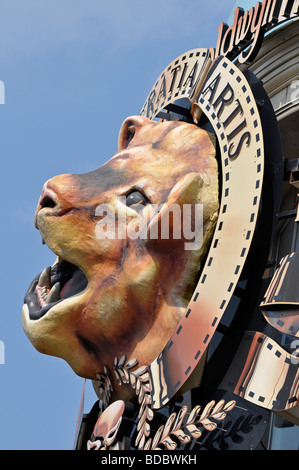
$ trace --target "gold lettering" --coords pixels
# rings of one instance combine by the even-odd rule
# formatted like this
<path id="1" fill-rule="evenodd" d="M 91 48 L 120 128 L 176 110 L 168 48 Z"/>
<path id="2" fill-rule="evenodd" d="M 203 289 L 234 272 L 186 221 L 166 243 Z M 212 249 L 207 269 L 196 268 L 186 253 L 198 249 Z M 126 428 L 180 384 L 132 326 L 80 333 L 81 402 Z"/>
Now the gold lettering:
<path id="1" fill-rule="evenodd" d="M 214 47 L 210 47 L 212 48 L 209 48 L 209 55 L 211 60 L 212 60 L 213 62 L 216 57 L 216 49 Z"/>
<path id="2" fill-rule="evenodd" d="M 271 24 L 273 25 L 277 24 L 279 20 L 281 7 L 282 7 L 281 0 L 279 0 L 273 1 L 273 0 L 269 2 L 268 3 L 266 10 L 265 17 L 267 17 L 267 24 Z M 269 15 L 267 15 L 269 8 L 270 10 L 270 11 Z"/>
<path id="3" fill-rule="evenodd" d="M 219 57 L 220 56 L 220 52 L 223 38 L 228 28 L 228 25 L 222 22 L 218 30 L 218 39 L 215 53 L 215 57 Z"/>
<path id="4" fill-rule="evenodd" d="M 220 55 L 227 55 L 229 52 L 233 52 L 235 48 L 235 40 L 236 32 L 238 21 L 240 16 L 242 17 L 244 13 L 244 10 L 243 10 L 238 7 L 235 12 L 234 21 L 233 25 L 229 28 L 227 30 L 222 40 L 222 43 L 220 51 Z"/>
<path id="5" fill-rule="evenodd" d="M 284 20 L 282 19 L 289 18 L 293 4 L 293 0 L 283 0 L 281 5 L 279 19 Z"/>
<path id="6" fill-rule="evenodd" d="M 254 8 L 251 8 L 250 11 L 246 11 L 243 17 L 240 18 L 238 24 L 236 35 L 236 45 L 245 45 L 250 39 L 251 38 L 250 31 L 252 19 L 253 18 Z"/>
<path id="7" fill-rule="evenodd" d="M 239 55 L 239 59 L 240 63 L 250 63 L 255 59 L 263 40 L 265 31 L 286 19 L 295 17 L 299 15 L 299 0 L 264 0 L 263 2 L 259 2 L 248 11 L 244 13 L 243 9 L 238 7 L 235 12 L 234 21 L 233 25 L 229 27 L 226 23 L 220 24 L 216 49 L 211 49 L 211 55 L 214 59 L 222 55 L 226 56 L 231 59 L 236 57 L 241 48 L 244 49 L 248 45 L 248 49 Z"/>
<path id="8" fill-rule="evenodd" d="M 297 16 L 299 13 L 299 0 L 295 0 L 293 7 L 291 11 L 290 16 L 291 17 Z"/>
<path id="9" fill-rule="evenodd" d="M 247 63 L 250 61 L 254 60 L 259 50 L 263 40 L 264 36 L 265 29 L 262 25 L 264 14 L 267 4 L 267 0 L 262 3 L 258 3 L 255 8 L 250 30 L 253 36 L 253 40 L 252 45 L 247 53 L 245 52 L 242 53 L 239 58 L 240 63 Z"/>

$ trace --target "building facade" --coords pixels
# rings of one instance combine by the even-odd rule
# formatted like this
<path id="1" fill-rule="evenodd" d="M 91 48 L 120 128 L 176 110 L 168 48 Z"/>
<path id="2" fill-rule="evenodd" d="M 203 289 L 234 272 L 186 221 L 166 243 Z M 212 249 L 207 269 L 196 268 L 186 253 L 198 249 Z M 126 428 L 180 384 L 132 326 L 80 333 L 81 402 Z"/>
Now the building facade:
<path id="1" fill-rule="evenodd" d="M 281 136 L 285 169 L 282 198 L 277 229 L 272 250 L 273 268 L 277 267 L 281 259 L 290 253 L 299 251 L 298 197 L 299 159 L 298 141 L 299 135 L 299 52 L 298 48 L 299 40 L 299 19 L 293 19 L 279 26 L 266 35 L 261 48 L 254 62 L 249 66 L 238 64 L 241 70 L 245 71 L 248 67 L 261 80 L 274 108 Z M 271 419 L 271 424 L 261 447 L 271 450 L 299 450 L 299 427 L 273 412 Z M 285 340 L 286 347 L 290 340 L 286 335 Z M 245 2 L 247 7 L 252 2 Z M 236 2 L 242 7 L 242 2 Z"/>

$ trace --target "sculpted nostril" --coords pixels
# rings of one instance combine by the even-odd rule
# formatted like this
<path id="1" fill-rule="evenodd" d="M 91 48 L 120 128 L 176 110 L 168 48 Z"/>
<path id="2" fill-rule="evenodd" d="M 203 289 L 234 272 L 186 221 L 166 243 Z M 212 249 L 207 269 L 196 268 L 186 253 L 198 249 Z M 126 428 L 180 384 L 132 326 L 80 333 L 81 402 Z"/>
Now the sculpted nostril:
<path id="1" fill-rule="evenodd" d="M 55 209 L 54 214 L 58 210 L 59 206 L 59 202 L 58 198 L 54 192 L 46 187 L 44 187 L 40 198 L 38 204 L 35 214 L 35 225 L 37 229 L 39 229 L 38 220 L 38 216 L 41 210 L 46 208 L 47 209 Z M 52 213 L 52 211 L 49 212 Z"/>
<path id="2" fill-rule="evenodd" d="M 53 208 L 56 206 L 56 202 L 48 195 L 46 195 L 41 199 L 40 204 L 41 208 L 46 208 L 44 207 Z"/>

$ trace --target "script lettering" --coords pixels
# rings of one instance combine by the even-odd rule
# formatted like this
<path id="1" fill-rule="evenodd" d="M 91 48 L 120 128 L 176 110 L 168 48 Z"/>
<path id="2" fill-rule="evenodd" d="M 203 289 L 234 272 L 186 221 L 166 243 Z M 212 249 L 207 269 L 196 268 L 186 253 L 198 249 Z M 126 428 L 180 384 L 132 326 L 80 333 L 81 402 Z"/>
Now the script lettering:
<path id="1" fill-rule="evenodd" d="M 266 31 L 284 21 L 295 17 L 299 15 L 299 0 L 265 0 L 262 2 L 258 2 L 256 6 L 245 12 L 242 8 L 238 7 L 235 11 L 233 24 L 229 27 L 225 22 L 220 24 L 216 48 L 211 48 L 210 53 L 213 60 L 222 55 L 227 57 L 232 60 L 239 56 L 239 62 L 250 64 L 256 57 L 261 46 Z"/>

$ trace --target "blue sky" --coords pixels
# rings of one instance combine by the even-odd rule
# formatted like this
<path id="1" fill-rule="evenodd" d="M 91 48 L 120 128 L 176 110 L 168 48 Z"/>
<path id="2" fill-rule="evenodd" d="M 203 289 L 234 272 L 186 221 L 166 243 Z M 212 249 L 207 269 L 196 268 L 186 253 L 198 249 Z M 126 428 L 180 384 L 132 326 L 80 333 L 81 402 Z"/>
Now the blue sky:
<path id="1" fill-rule="evenodd" d="M 81 173 L 97 168 L 115 153 L 119 129 L 124 119 L 130 115 L 139 114 L 147 95 L 161 72 L 174 58 L 193 48 L 216 46 L 219 23 L 227 20 L 235 4 L 229 0 L 211 0 L 204 2 L 197 0 L 69 0 L 0 0 L 0 79 L 5 83 L 5 104 L 0 106 L 1 196 L 1 245 L 2 253 L 0 339 L 5 345 L 5 364 L 0 364 L 0 449 L 72 449 L 73 441 L 83 382 L 71 369 L 65 361 L 38 353 L 32 346 L 22 330 L 21 312 L 24 294 L 33 278 L 45 267 L 53 263 L 55 257 L 46 246 L 42 246 L 40 236 L 33 224 L 35 208 L 44 182 L 52 176 L 62 173 Z M 96 399 L 89 385 L 85 409 L 89 411 Z"/>

